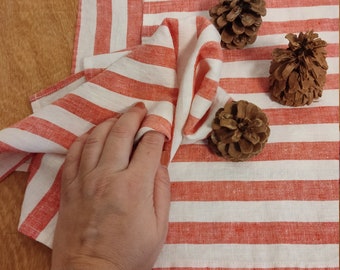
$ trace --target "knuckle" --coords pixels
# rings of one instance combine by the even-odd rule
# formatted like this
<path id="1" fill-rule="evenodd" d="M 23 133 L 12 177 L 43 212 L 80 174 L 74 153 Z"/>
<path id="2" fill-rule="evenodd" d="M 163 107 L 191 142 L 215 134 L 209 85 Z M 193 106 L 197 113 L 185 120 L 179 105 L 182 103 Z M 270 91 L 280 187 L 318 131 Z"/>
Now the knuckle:
<path id="1" fill-rule="evenodd" d="M 86 147 L 98 144 L 99 142 L 100 144 L 100 141 L 97 137 L 93 136 L 89 136 L 86 141 L 85 146 Z"/>

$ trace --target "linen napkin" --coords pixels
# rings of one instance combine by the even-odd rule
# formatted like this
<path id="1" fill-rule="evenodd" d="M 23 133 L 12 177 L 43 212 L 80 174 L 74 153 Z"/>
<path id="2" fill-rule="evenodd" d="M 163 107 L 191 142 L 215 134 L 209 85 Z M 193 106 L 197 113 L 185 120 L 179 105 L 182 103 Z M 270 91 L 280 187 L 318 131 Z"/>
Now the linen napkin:
<path id="1" fill-rule="evenodd" d="M 208 9 L 217 3 L 212 0 L 191 1 L 117 0 L 98 0 L 93 1 L 80 1 L 73 69 L 74 75 L 32 97 L 32 106 L 36 114 L 25 123 L 14 125 L 15 134 L 5 135 L 16 142 L 27 136 L 26 128 L 43 139 L 38 132 L 53 127 L 44 144 L 32 145 L 32 152 L 38 152 L 40 146 L 45 144 L 54 151 L 34 155 L 14 149 L 10 143 L 1 144 L 6 162 L 1 159 L 0 167 L 4 176 L 33 156 L 30 166 L 30 174 L 19 226 L 20 231 L 47 245 L 51 245 L 58 211 L 60 168 L 65 152 L 73 137 L 108 117 L 124 110 L 135 101 L 146 100 L 142 87 L 124 92 L 119 88 L 112 89 L 106 85 L 109 75 L 113 75 L 116 83 L 124 85 L 124 79 L 142 84 L 145 77 L 135 80 L 136 73 L 127 68 L 120 69 L 119 61 L 127 67 L 140 62 L 150 65 L 168 76 L 156 92 L 162 96 L 145 102 L 151 112 L 138 136 L 150 128 L 162 131 L 170 138 L 167 147 L 171 161 L 169 168 L 171 179 L 172 198 L 168 239 L 154 268 L 167 269 L 220 269 L 289 268 L 339 269 L 338 196 L 339 192 L 338 95 L 339 82 L 338 75 L 338 0 L 307 1 L 303 0 L 267 1 L 267 13 L 255 44 L 238 51 L 221 50 L 218 46 L 219 37 L 208 22 Z M 295 108 L 285 107 L 271 101 L 268 94 L 268 73 L 272 49 L 287 45 L 284 35 L 289 32 L 305 31 L 313 28 L 327 43 L 328 76 L 322 98 L 308 107 Z M 203 139 L 209 131 L 209 123 L 215 109 L 222 105 L 229 97 L 251 101 L 263 109 L 270 120 L 271 136 L 263 152 L 252 160 L 241 163 L 226 162 L 209 152 Z M 146 57 L 146 48 L 155 45 L 165 50 L 173 50 L 176 59 L 153 57 L 154 51 Z M 148 73 L 147 85 L 160 84 L 155 77 Z M 53 118 L 44 119 L 44 110 Z M 174 93 L 175 99 L 163 101 Z M 173 68 L 175 75 L 164 72 Z M 103 93 L 109 93 L 114 99 L 107 98 Z M 26 136 L 18 136 L 17 130 Z M 145 59 L 153 62 L 144 63 Z"/>
<path id="2" fill-rule="evenodd" d="M 193 143 L 205 138 L 211 130 L 210 125 L 215 113 L 228 99 L 226 92 L 218 87 L 221 68 L 221 48 L 219 44 L 219 34 L 205 17 L 191 17 L 183 21 L 182 28 L 175 19 L 166 19 L 151 38 L 143 44 L 132 49 L 85 60 L 85 72 L 73 76 L 67 80 L 78 80 L 85 76 L 86 81 L 74 89 L 68 84 L 68 94 L 37 110 L 37 100 L 33 102 L 36 112 L 14 125 L 0 132 L 0 143 L 1 175 L 5 176 L 35 153 L 30 168 L 29 184 L 26 193 L 47 192 L 40 202 L 34 201 L 40 196 L 30 197 L 29 202 L 25 201 L 21 217 L 20 231 L 34 238 L 39 238 L 40 232 L 57 214 L 61 167 L 67 150 L 75 139 L 106 119 L 124 111 L 138 101 L 143 101 L 148 109 L 148 113 L 136 137 L 136 141 L 148 130 L 156 130 L 163 133 L 169 141 L 167 148 L 169 159 L 173 158 L 180 145 Z M 179 44 L 178 35 L 186 35 L 186 39 Z M 41 186 L 37 188 L 43 180 L 46 191 Z M 65 94 L 65 88 L 57 92 Z"/>

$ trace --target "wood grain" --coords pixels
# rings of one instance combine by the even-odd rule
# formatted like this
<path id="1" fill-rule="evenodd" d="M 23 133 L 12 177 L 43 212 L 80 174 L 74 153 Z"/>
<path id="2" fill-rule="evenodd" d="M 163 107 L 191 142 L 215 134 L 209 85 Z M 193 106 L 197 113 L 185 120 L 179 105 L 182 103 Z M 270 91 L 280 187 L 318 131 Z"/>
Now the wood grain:
<path id="1" fill-rule="evenodd" d="M 78 0 L 0 0 L 0 129 L 10 125 L 29 115 L 31 111 L 28 97 L 44 88 L 54 84 L 70 74 L 78 4 Z M 0 270 L 32 269 L 37 270 L 50 268 L 50 261 L 51 253 L 50 249 L 18 233 L 17 229 L 25 188 L 27 175 L 23 173 L 13 173 L 0 184 Z"/>

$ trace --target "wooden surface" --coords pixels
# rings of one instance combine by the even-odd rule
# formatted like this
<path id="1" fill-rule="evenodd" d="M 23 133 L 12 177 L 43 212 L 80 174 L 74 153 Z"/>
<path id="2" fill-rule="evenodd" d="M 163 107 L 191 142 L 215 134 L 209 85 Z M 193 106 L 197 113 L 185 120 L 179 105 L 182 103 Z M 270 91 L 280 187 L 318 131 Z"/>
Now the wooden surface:
<path id="1" fill-rule="evenodd" d="M 28 97 L 34 93 L 63 79 L 71 73 L 71 63 L 78 4 L 78 0 L 0 0 L 0 129 L 8 126 L 29 115 L 31 111 Z M 0 270 L 32 269 L 37 270 L 50 268 L 51 251 L 46 247 L 24 236 L 17 232 L 19 217 L 24 194 L 27 175 L 23 173 L 14 173 L 0 184 Z"/>

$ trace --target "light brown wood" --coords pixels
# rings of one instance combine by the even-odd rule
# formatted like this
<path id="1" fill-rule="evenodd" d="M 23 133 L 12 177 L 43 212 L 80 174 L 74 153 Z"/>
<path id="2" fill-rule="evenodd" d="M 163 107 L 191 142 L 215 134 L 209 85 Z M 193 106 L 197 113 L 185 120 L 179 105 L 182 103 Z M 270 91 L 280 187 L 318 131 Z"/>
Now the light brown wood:
<path id="1" fill-rule="evenodd" d="M 76 21 L 78 4 L 78 0 L 0 0 L 0 129 L 10 125 L 29 115 L 32 111 L 27 97 L 67 77 L 71 72 L 71 65 Z M 13 173 L 0 184 L 0 269 L 4 270 L 31 269 L 37 270 L 50 268 L 50 261 L 51 253 L 50 249 L 18 233 L 17 229 L 25 188 L 27 175 L 23 173 Z"/>

